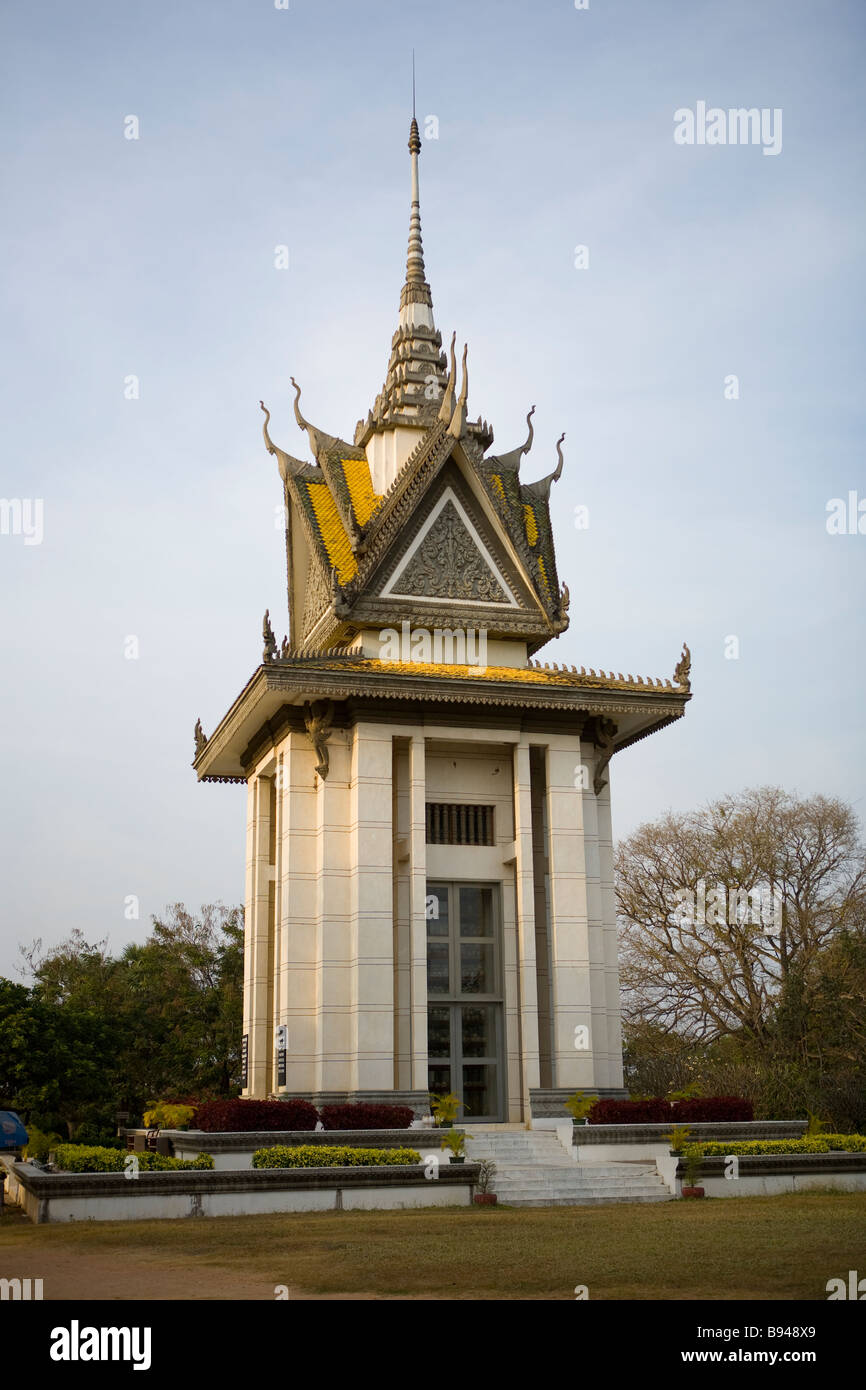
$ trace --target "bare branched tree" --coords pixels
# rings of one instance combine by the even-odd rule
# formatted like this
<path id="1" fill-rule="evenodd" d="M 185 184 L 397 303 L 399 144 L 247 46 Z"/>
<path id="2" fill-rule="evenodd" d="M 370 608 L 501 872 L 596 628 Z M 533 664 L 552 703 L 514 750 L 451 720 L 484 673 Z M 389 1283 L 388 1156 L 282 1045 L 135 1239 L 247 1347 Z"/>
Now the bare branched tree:
<path id="1" fill-rule="evenodd" d="M 778 1032 L 780 1012 L 787 1007 L 788 1024 L 798 1009 L 805 1019 L 825 949 L 835 937 L 866 930 L 866 860 L 854 811 L 840 801 L 820 796 L 802 799 L 768 786 L 717 801 L 700 810 L 641 827 L 617 848 L 617 886 L 625 1017 L 704 1043 L 733 1032 L 763 1048 Z"/>

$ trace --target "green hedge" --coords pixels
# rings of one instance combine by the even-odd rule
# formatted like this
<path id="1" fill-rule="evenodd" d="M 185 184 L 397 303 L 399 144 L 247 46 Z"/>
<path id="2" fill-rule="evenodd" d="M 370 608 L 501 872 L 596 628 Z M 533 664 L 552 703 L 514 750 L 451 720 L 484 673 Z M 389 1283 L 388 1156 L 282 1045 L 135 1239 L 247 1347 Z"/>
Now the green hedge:
<path id="1" fill-rule="evenodd" d="M 411 1148 L 380 1149 L 317 1145 L 300 1145 L 296 1146 L 276 1146 L 258 1149 L 253 1153 L 252 1166 L 257 1169 L 272 1168 L 367 1166 L 406 1165 L 421 1163 L 421 1155 Z"/>
<path id="2" fill-rule="evenodd" d="M 795 1139 L 732 1141 L 727 1143 L 715 1141 L 688 1145 L 684 1151 L 686 1156 L 693 1155 L 700 1157 L 737 1155 L 762 1155 L 811 1154 L 835 1152 L 866 1152 L 866 1136 L 822 1134 Z"/>
<path id="3" fill-rule="evenodd" d="M 123 1172 L 127 1153 L 107 1147 L 61 1144 L 53 1150 L 56 1169 L 72 1173 Z M 192 1160 L 184 1160 L 148 1151 L 135 1153 L 140 1171 L 212 1170 L 215 1162 L 210 1154 L 202 1153 Z"/>

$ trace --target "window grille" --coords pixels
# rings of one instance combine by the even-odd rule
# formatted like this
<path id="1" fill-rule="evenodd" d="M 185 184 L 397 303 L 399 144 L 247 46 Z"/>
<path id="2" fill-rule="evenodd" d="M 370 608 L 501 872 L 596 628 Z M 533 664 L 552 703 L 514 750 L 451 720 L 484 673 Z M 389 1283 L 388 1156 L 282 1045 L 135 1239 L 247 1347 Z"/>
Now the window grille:
<path id="1" fill-rule="evenodd" d="M 428 844 L 481 845 L 494 845 L 494 807 L 490 805 L 477 805 L 453 803 L 426 803 L 426 840 Z"/>

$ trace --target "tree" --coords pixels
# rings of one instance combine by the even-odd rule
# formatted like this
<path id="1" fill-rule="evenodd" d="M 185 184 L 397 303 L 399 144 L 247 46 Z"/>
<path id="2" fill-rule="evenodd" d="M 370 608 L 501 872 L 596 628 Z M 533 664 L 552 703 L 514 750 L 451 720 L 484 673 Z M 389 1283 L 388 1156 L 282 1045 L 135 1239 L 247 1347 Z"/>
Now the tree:
<path id="1" fill-rule="evenodd" d="M 0 1104 L 29 1116 L 32 1112 L 42 1122 L 65 1126 L 70 1137 L 86 1115 L 111 1102 L 111 1073 L 105 1062 L 111 1056 L 112 1038 L 108 1021 L 97 1014 L 44 1001 L 37 992 L 0 977 L 0 1036 L 3 1042 L 0 1066 Z"/>
<path id="2" fill-rule="evenodd" d="M 652 1024 L 695 1043 L 733 1035 L 769 1054 L 781 1043 L 808 1058 L 812 1025 L 827 949 L 847 931 L 861 932 L 866 922 L 866 859 L 853 810 L 839 801 L 819 796 L 801 800 L 776 788 L 764 787 L 716 801 L 702 810 L 643 826 L 620 845 L 617 855 L 617 894 L 621 931 L 626 1020 Z"/>
<path id="3" fill-rule="evenodd" d="M 118 1108 L 138 1116 L 151 1100 L 176 1096 L 205 1097 L 230 1094 L 238 1075 L 243 989 L 243 909 L 205 905 L 197 918 L 178 903 L 154 920 L 148 941 L 129 945 L 117 958 L 108 953 L 105 942 L 89 943 L 80 930 L 73 930 L 68 939 L 44 954 L 39 942 L 24 953 L 34 977 L 32 991 L 5 981 L 6 1024 L 19 1040 L 8 1064 L 4 1049 L 0 1072 L 9 1102 L 35 1110 L 42 1126 L 64 1122 L 72 1131 L 84 1121 L 110 1132 Z"/>

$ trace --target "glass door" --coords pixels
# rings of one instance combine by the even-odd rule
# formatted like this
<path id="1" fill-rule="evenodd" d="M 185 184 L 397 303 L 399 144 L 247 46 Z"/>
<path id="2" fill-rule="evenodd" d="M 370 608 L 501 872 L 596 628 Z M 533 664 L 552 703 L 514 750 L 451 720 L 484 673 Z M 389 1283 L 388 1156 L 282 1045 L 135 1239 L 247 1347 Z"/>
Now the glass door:
<path id="1" fill-rule="evenodd" d="M 432 1093 L 455 1092 L 461 1099 L 460 1119 L 490 1122 L 503 1119 L 503 1086 L 504 1080 L 499 885 L 478 883 L 444 883 L 436 881 L 427 884 L 428 1042 L 428 1085 Z"/>

